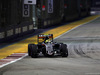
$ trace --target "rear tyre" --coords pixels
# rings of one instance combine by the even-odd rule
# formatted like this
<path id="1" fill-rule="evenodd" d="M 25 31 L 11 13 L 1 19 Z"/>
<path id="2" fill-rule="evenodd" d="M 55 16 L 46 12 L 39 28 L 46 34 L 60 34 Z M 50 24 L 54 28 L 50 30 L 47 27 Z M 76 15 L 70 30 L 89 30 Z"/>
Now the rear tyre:
<path id="1" fill-rule="evenodd" d="M 32 45 L 31 56 L 33 58 L 37 58 L 38 56 L 38 46 L 36 45 Z"/>
<path id="2" fill-rule="evenodd" d="M 61 44 L 61 53 L 62 57 L 68 57 L 68 52 L 67 45 L 65 44 Z"/>

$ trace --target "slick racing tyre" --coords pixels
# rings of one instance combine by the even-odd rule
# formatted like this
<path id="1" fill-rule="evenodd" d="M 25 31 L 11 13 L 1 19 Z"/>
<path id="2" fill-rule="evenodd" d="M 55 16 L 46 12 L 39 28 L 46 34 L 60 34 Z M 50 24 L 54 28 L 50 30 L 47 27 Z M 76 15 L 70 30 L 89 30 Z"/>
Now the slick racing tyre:
<path id="1" fill-rule="evenodd" d="M 33 44 L 29 44 L 28 47 L 28 56 L 31 56 L 32 45 L 35 45 Z"/>
<path id="2" fill-rule="evenodd" d="M 68 57 L 68 52 L 67 45 L 65 44 L 61 44 L 61 53 L 62 57 Z"/>
<path id="3" fill-rule="evenodd" d="M 38 46 L 36 45 L 32 45 L 31 56 L 33 58 L 37 58 L 38 56 Z"/>

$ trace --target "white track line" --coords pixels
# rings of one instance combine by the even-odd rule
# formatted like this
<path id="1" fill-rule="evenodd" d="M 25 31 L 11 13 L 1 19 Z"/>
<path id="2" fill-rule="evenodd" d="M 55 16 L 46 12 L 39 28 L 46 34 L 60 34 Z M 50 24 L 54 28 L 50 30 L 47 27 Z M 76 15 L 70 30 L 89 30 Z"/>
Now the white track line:
<path id="1" fill-rule="evenodd" d="M 20 58 L 16 59 L 15 60 L 2 65 L 0 67 L 1 68 L 8 65 L 18 61 L 22 59 L 27 56 L 28 56 L 27 52 L 25 55 Z"/>
<path id="2" fill-rule="evenodd" d="M 99 18 L 99 17 L 96 18 L 88 22 L 81 24 L 78 26 L 74 28 L 73 28 L 70 30 L 62 34 L 55 38 L 53 39 L 56 39 L 64 35 L 65 34 L 66 34 L 71 31 L 85 24 L 87 24 Z"/>

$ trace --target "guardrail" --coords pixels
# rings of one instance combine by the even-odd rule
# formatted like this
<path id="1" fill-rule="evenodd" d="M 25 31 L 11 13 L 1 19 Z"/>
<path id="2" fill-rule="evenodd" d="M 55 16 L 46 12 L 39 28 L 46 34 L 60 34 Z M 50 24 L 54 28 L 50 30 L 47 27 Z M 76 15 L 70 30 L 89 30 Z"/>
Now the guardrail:
<path id="1" fill-rule="evenodd" d="M 29 33 L 34 32 L 34 29 L 33 22 L 24 22 L 18 25 L 13 25 L 6 28 L 0 28 L 0 43 L 3 42 L 9 42 L 10 44 L 10 40 L 15 39 L 19 37 L 23 36 Z"/>

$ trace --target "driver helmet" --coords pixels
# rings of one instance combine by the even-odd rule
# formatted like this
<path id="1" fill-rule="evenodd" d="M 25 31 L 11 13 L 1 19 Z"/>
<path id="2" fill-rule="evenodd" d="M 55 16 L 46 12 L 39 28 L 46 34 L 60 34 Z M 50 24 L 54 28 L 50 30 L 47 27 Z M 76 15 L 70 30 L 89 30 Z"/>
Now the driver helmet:
<path id="1" fill-rule="evenodd" d="M 49 40 L 46 40 L 45 43 L 49 42 Z"/>
<path id="2" fill-rule="evenodd" d="M 45 43 L 49 42 L 49 37 L 47 35 L 45 38 Z"/>

